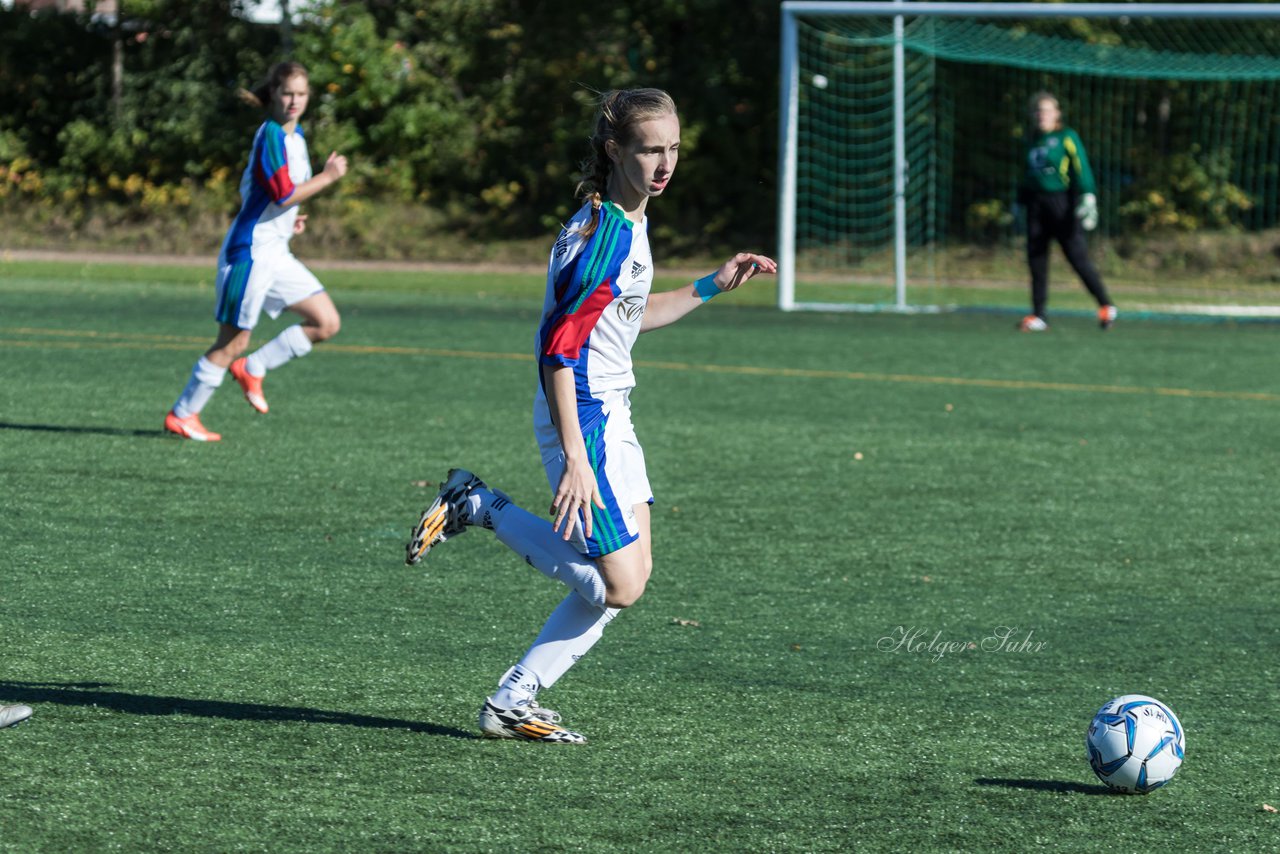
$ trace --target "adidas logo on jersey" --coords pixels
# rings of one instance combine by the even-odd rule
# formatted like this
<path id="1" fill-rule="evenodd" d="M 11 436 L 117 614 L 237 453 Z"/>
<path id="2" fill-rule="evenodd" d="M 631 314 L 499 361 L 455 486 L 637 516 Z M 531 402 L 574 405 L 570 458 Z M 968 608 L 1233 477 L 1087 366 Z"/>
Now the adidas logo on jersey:
<path id="1" fill-rule="evenodd" d="M 639 277 L 648 268 L 637 261 L 633 261 L 631 272 L 631 277 L 634 279 Z"/>

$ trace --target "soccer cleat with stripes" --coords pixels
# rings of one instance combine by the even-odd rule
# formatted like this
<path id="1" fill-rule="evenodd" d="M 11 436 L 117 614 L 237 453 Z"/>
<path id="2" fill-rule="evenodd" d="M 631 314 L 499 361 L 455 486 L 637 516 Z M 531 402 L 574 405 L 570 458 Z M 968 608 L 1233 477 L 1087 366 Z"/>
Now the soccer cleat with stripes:
<path id="1" fill-rule="evenodd" d="M 262 386 L 263 378 L 251 375 L 247 370 L 247 357 L 242 357 L 232 362 L 228 370 L 241 387 L 245 398 L 256 411 L 263 414 L 268 413 L 269 408 L 264 396 Z"/>
<path id="2" fill-rule="evenodd" d="M 197 414 L 193 414 L 181 419 L 171 410 L 165 417 L 164 428 L 167 432 L 195 441 L 216 442 L 221 440 L 221 435 L 210 431 L 202 425 Z"/>
<path id="3" fill-rule="evenodd" d="M 1114 305 L 1104 305 L 1099 308 L 1098 313 L 1098 317 L 1100 328 L 1104 331 L 1108 330 L 1116 320 L 1118 312 Z"/>
<path id="4" fill-rule="evenodd" d="M 1018 326 L 1021 332 L 1040 332 L 1047 331 L 1049 327 L 1046 321 L 1037 315 L 1031 314 L 1023 318 Z"/>
<path id="5" fill-rule="evenodd" d="M 431 548 L 451 537 L 463 532 L 471 523 L 467 499 L 474 490 L 487 488 L 483 481 L 467 470 L 451 469 L 435 500 L 423 513 L 406 548 L 406 565 L 414 565 L 423 559 Z"/>
<path id="6" fill-rule="evenodd" d="M 527 708 L 533 716 L 543 721 L 553 724 L 559 724 L 562 719 L 560 713 L 554 710 L 543 707 L 535 700 L 530 700 Z"/>
<path id="7" fill-rule="evenodd" d="M 485 738 L 503 738 L 559 744 L 585 744 L 588 740 L 581 734 L 558 726 L 559 714 L 539 707 L 528 708 L 502 709 L 494 705 L 491 700 L 486 700 L 479 714 L 479 726 Z M 548 716 L 554 716 L 555 720 L 551 720 Z"/>
<path id="8" fill-rule="evenodd" d="M 16 725 L 32 716 L 33 710 L 29 706 L 21 704 L 14 705 L 0 705 L 0 728 L 3 728 Z"/>

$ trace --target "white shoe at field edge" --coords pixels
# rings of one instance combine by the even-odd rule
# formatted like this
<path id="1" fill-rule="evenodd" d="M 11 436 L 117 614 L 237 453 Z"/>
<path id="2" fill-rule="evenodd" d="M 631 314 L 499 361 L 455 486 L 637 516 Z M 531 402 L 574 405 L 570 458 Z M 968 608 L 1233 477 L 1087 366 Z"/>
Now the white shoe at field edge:
<path id="1" fill-rule="evenodd" d="M 16 725 L 29 718 L 33 714 L 33 710 L 29 706 L 21 704 L 13 705 L 0 705 L 0 728 L 3 728 Z"/>

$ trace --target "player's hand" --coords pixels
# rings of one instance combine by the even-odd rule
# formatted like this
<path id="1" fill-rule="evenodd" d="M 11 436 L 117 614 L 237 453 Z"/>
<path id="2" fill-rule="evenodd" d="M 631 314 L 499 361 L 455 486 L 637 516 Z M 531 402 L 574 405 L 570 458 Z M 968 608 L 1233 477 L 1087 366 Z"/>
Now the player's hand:
<path id="1" fill-rule="evenodd" d="M 585 459 L 569 459 L 566 463 L 549 511 L 554 517 L 553 530 L 559 532 L 563 529 L 563 540 L 569 540 L 575 527 L 581 524 L 584 536 L 589 538 L 593 533 L 591 505 L 604 509 L 594 472 Z M 583 515 L 580 524 L 579 511 Z"/>
<path id="2" fill-rule="evenodd" d="M 777 266 L 775 261 L 765 256 L 752 253 L 738 253 L 718 269 L 714 276 L 715 285 L 722 291 L 729 291 L 735 289 L 760 273 L 776 274 Z"/>
<path id="3" fill-rule="evenodd" d="M 299 235 L 305 232 L 307 215 L 299 213 L 295 220 L 293 228 L 293 235 Z"/>
<path id="4" fill-rule="evenodd" d="M 323 173 L 329 176 L 333 182 L 341 178 L 346 174 L 348 167 L 348 162 L 346 157 L 333 151 L 329 156 L 323 169 Z"/>
<path id="5" fill-rule="evenodd" d="M 1099 218 L 1096 195 L 1089 193 L 1082 195 L 1075 211 L 1075 216 L 1079 219 L 1084 230 L 1091 231 L 1097 227 Z"/>

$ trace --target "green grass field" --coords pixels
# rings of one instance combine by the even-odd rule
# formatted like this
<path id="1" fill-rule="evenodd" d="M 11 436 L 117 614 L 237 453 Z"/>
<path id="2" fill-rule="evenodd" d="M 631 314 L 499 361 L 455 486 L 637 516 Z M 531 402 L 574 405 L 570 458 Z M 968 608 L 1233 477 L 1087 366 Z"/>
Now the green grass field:
<path id="1" fill-rule="evenodd" d="M 1280 531 L 1275 514 L 1280 445 L 1276 326 L 1124 322 L 1104 335 L 1086 318 L 1064 317 L 1046 336 L 1017 335 L 1009 315 L 779 315 L 767 289 L 718 299 L 677 326 L 640 339 L 634 409 L 654 488 L 655 576 L 643 601 L 614 621 L 599 646 L 542 699 L 593 741 L 581 749 L 481 740 L 473 729 L 478 703 L 526 646 L 563 592 L 480 530 L 442 546 L 419 568 L 402 565 L 406 535 L 449 466 L 467 465 L 535 511 L 549 499 L 528 422 L 534 372 L 529 353 L 541 298 L 540 277 L 339 272 L 323 274 L 345 316 L 342 335 L 267 379 L 272 414 L 256 417 L 229 380 L 203 415 L 225 441 L 205 446 L 163 436 L 160 421 L 213 332 L 211 269 L 66 264 L 0 264 L 0 544 L 0 701 L 34 705 L 32 721 L 0 732 L 0 851 L 591 851 L 1256 851 L 1280 848 L 1275 715 L 1280 699 Z M 1172 785 L 1147 797 L 1110 796 L 1089 771 L 1082 740 L 1092 713 L 1115 694 L 1154 694 L 1178 712 L 1187 732 L 1187 761 Z M 915 631 L 953 651 L 909 650 L 893 641 Z"/>

